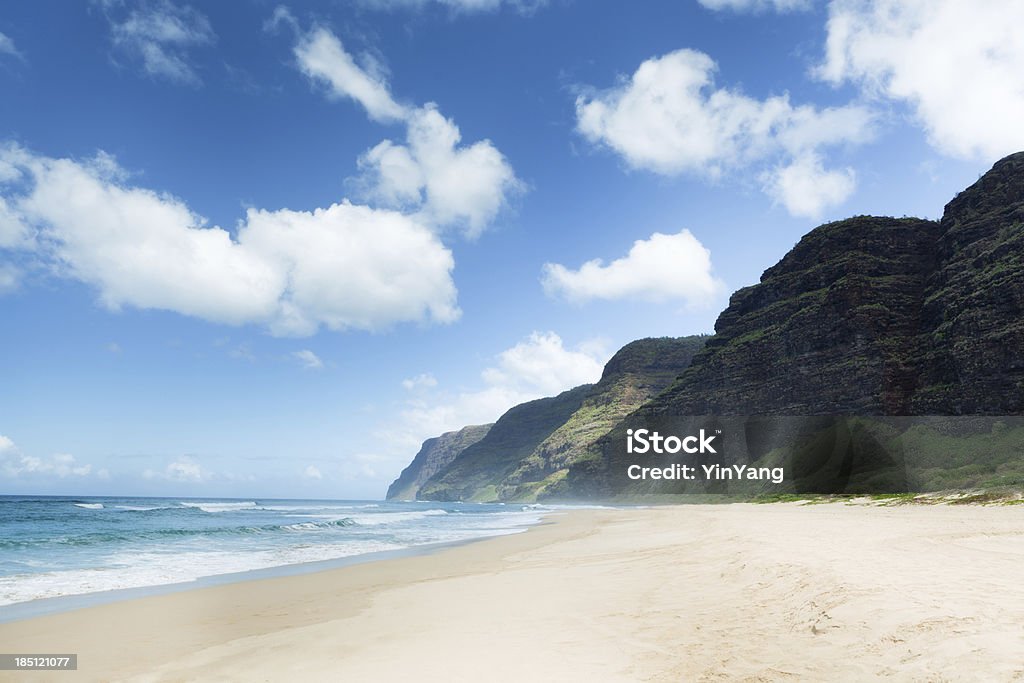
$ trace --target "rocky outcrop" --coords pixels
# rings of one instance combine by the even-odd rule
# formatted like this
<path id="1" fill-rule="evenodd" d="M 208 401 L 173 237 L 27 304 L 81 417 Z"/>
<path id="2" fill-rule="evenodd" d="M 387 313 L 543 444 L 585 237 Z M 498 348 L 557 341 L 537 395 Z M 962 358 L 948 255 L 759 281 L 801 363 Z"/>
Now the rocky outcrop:
<path id="1" fill-rule="evenodd" d="M 413 460 L 390 486 L 386 496 L 387 500 L 414 500 L 422 484 L 444 468 L 455 459 L 457 455 L 470 446 L 481 440 L 489 431 L 492 424 L 468 426 L 460 430 L 445 433 L 440 436 L 426 440 Z"/>
<path id="2" fill-rule="evenodd" d="M 1006 158 L 946 205 L 934 251 L 936 268 L 927 281 L 921 316 L 927 351 L 917 368 L 922 382 L 911 399 L 907 412 L 915 414 L 1019 414 L 1024 412 L 1024 152 Z"/>
<path id="3" fill-rule="evenodd" d="M 716 323 L 716 333 L 682 378 L 649 407 L 653 412 L 670 412 L 678 415 L 823 414 L 899 414 L 906 411 L 916 386 L 916 359 L 920 357 L 920 325 L 927 278 L 934 268 L 934 247 L 939 231 L 938 223 L 916 219 L 858 217 L 821 226 L 806 236 L 776 265 L 764 272 L 759 284 L 736 291 Z"/>
<path id="4" fill-rule="evenodd" d="M 584 385 L 562 393 L 555 397 L 539 399 L 515 406 L 501 416 L 483 439 L 462 451 L 448 466 L 424 483 L 417 495 L 420 500 L 470 500 L 484 502 L 498 500 L 497 488 L 513 470 L 578 409 L 593 385 Z"/>
<path id="5" fill-rule="evenodd" d="M 736 291 L 716 324 L 716 333 L 680 380 L 643 410 L 651 414 L 700 415 L 838 415 L 916 415 L 1015 414 L 1024 411 L 1024 156 L 1024 152 L 999 161 L 990 172 L 948 204 L 941 221 L 860 217 L 821 226 L 807 235 L 776 265 L 764 272 L 759 284 Z"/>
<path id="6" fill-rule="evenodd" d="M 708 336 L 692 336 L 680 338 L 651 338 L 638 340 L 624 346 L 606 364 L 601 379 L 591 390 L 579 409 L 533 450 L 497 488 L 498 496 L 504 500 L 533 500 L 539 497 L 557 497 L 562 490 L 562 483 L 569 467 L 587 455 L 589 449 L 627 415 L 669 386 L 689 365 L 693 357 L 706 343 Z"/>
<path id="7" fill-rule="evenodd" d="M 860 217 L 823 225 L 807 235 L 755 285 L 737 291 L 716 323 L 716 334 L 674 385 L 623 420 L 570 468 L 563 483 L 567 498 L 608 498 L 628 493 L 714 491 L 709 484 L 635 483 L 623 480 L 625 468 L 637 459 L 624 452 L 628 428 L 641 428 L 684 434 L 711 423 L 730 439 L 727 463 L 787 465 L 791 490 L 810 492 L 891 492 L 1012 479 L 1021 468 L 1020 448 L 1012 447 L 995 456 L 992 443 L 1005 443 L 1008 433 L 1020 442 L 1019 418 L 1011 417 L 1013 428 L 993 416 L 1018 416 L 1024 413 L 1024 153 L 1005 158 L 947 205 L 941 221 Z M 952 467 L 958 451 L 977 455 L 977 461 Z"/>
<path id="8" fill-rule="evenodd" d="M 624 454 L 628 429 L 645 427 L 683 435 L 702 428 L 728 439 L 724 462 L 786 466 L 796 491 L 900 491 L 1023 480 L 1024 417 L 997 418 L 1024 415 L 1024 152 L 1000 160 L 989 172 L 946 205 L 941 221 L 862 216 L 823 225 L 810 232 L 754 285 L 737 291 L 716 323 L 714 337 L 697 340 L 643 340 L 623 348 L 609 363 L 599 384 L 513 408 L 480 440 L 422 486 L 420 497 L 489 500 L 612 498 L 626 493 L 681 492 L 681 487 L 662 482 L 651 487 L 621 480 L 631 459 Z M 715 485 L 698 487 L 702 492 L 753 491 Z"/>

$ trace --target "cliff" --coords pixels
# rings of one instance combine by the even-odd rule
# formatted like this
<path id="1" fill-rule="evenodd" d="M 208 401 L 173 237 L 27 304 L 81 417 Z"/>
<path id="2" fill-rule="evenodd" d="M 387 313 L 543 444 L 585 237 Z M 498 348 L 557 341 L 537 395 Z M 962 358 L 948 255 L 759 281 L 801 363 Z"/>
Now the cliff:
<path id="1" fill-rule="evenodd" d="M 947 204 L 941 220 L 858 217 L 821 226 L 809 233 L 753 286 L 738 290 L 716 322 L 715 335 L 671 387 L 623 420 L 570 468 L 564 482 L 565 498 L 601 498 L 656 492 L 767 492 L 768 487 L 627 481 L 623 472 L 637 458 L 625 452 L 627 429 L 643 427 L 669 433 L 690 433 L 704 425 L 720 428 L 729 438 L 723 460 L 728 464 L 785 465 L 788 490 L 799 492 L 898 492 L 953 487 L 1024 484 L 1024 381 L 1024 152 L 1000 160 L 989 172 Z"/>
<path id="2" fill-rule="evenodd" d="M 1006 158 L 947 205 L 941 221 L 860 217 L 820 226 L 804 237 L 779 263 L 765 271 L 758 284 L 737 291 L 716 323 L 714 336 L 681 379 L 643 410 L 649 414 L 702 415 L 814 415 L 818 414 L 907 415 L 1015 414 L 1024 410 L 1024 152 Z"/>
<path id="3" fill-rule="evenodd" d="M 498 499 L 497 488 L 511 472 L 578 409 L 593 385 L 584 385 L 562 393 L 555 397 L 539 399 L 515 406 L 501 416 L 483 439 L 465 449 L 445 468 L 426 481 L 416 495 L 419 500 L 461 500 L 492 501 Z"/>
<path id="4" fill-rule="evenodd" d="M 916 414 L 1019 414 L 1024 412 L 1024 217 L 1024 151 L 1000 160 L 989 172 L 947 204 L 940 225 L 940 235 L 933 249 L 936 267 L 928 279 L 921 314 L 926 352 L 917 366 L 922 381 L 910 401 L 909 412 Z"/>
<path id="5" fill-rule="evenodd" d="M 580 407 L 560 426 L 538 445 L 498 487 L 497 492 L 500 498 L 508 500 L 531 500 L 541 497 L 557 497 L 563 489 L 562 483 L 569 467 L 582 458 L 595 443 L 625 417 L 666 388 L 688 367 L 693 357 L 705 344 L 707 336 L 693 336 L 681 338 L 652 338 L 635 341 L 623 347 L 606 364 L 600 381 L 594 385 Z"/>
<path id="6" fill-rule="evenodd" d="M 401 473 L 388 489 L 386 500 L 414 500 L 422 484 L 453 461 L 465 448 L 481 440 L 491 428 L 491 424 L 464 427 L 460 430 L 445 433 L 440 436 L 426 440 L 410 464 Z"/>
<path id="7" fill-rule="evenodd" d="M 625 453 L 627 429 L 645 427 L 671 434 L 716 433 L 725 441 L 721 464 L 785 466 L 789 491 L 861 492 L 930 490 L 937 487 L 1024 484 L 1024 312 L 1024 152 L 1007 157 L 946 205 L 941 220 L 860 216 L 823 225 L 810 232 L 752 286 L 737 290 L 716 322 L 714 337 L 676 340 L 642 340 L 626 346 L 608 363 L 600 383 L 511 409 L 480 442 L 468 448 L 424 485 L 420 497 L 487 500 L 590 499 L 657 492 L 767 492 L 767 485 L 687 484 L 680 482 L 635 483 L 623 474 L 636 457 Z"/>

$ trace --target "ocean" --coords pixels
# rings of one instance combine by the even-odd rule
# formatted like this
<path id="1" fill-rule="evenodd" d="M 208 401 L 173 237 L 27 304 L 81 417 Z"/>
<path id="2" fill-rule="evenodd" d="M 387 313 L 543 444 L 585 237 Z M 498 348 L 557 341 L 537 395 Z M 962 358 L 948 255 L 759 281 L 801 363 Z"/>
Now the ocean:
<path id="1" fill-rule="evenodd" d="M 327 560 L 519 532 L 540 521 L 547 507 L 497 504 L 311 500 L 147 498 L 90 497 L 86 498 L 0 496 L 0 606 L 40 599 L 188 582 L 206 577 Z"/>

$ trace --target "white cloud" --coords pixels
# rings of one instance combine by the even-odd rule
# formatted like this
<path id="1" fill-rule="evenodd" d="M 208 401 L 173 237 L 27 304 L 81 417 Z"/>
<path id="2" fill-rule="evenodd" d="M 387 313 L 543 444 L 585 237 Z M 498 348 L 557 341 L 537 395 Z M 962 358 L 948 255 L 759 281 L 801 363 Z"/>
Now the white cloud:
<path id="1" fill-rule="evenodd" d="M 433 102 L 420 107 L 405 106 L 395 101 L 380 67 L 373 60 L 361 67 L 337 37 L 325 28 L 318 27 L 301 36 L 294 50 L 300 70 L 314 80 L 326 84 L 332 96 L 350 98 L 362 105 L 371 119 L 385 123 L 403 122 L 406 127 L 406 145 L 386 139 L 363 154 L 358 161 L 362 174 L 357 182 L 367 197 L 385 206 L 415 213 L 418 219 L 433 226 L 459 226 L 469 238 L 478 236 L 506 204 L 509 197 L 524 189 L 512 168 L 500 151 L 487 139 L 463 146 L 460 131 L 454 121 L 443 116 Z"/>
<path id="2" fill-rule="evenodd" d="M 566 349 L 561 338 L 553 332 L 542 333 L 534 332 L 525 340 L 499 354 L 497 366 L 486 369 L 482 374 L 484 381 L 491 387 L 498 387 L 527 394 L 550 396 L 578 385 L 597 381 L 602 373 L 604 360 L 584 351 Z"/>
<path id="3" fill-rule="evenodd" d="M 17 211 L 13 210 L 2 196 L 0 196 L 0 249 L 9 248 L 19 248 L 28 246 L 32 239 L 30 229 L 21 218 Z M 0 178 L 0 184 L 4 180 Z"/>
<path id="4" fill-rule="evenodd" d="M 1020 32 L 1024 22 L 1024 4 L 1018 0 L 834 0 L 830 4 L 825 58 L 815 74 L 835 84 L 850 82 L 860 85 L 866 94 L 907 102 L 925 129 L 932 145 L 947 154 L 963 158 L 998 157 L 1024 148 L 1024 44 Z"/>
<path id="5" fill-rule="evenodd" d="M 4 33 L 0 32 L 0 55 L 7 54 L 15 57 L 22 58 L 22 54 L 17 49 L 13 40 Z"/>
<path id="6" fill-rule="evenodd" d="M 300 70 L 311 78 L 328 86 L 328 92 L 335 97 L 347 97 L 356 101 L 364 107 L 372 120 L 383 122 L 401 121 L 405 119 L 408 110 L 393 99 L 382 73 L 367 70 L 356 64 L 352 56 L 346 52 L 338 38 L 325 28 L 315 28 L 300 38 L 294 50 Z"/>
<path id="7" fill-rule="evenodd" d="M 414 377 L 403 380 L 401 385 L 408 391 L 414 391 L 422 389 L 427 389 L 435 387 L 438 383 L 435 377 L 429 373 L 424 373 Z"/>
<path id="8" fill-rule="evenodd" d="M 705 306 L 723 289 L 723 284 L 712 273 L 711 254 L 690 231 L 685 229 L 674 235 L 655 233 L 648 239 L 635 241 L 628 254 L 605 265 L 601 259 L 594 259 L 583 264 L 579 269 L 571 270 L 560 264 L 548 263 L 543 267 L 542 283 L 546 293 L 551 296 L 559 296 L 574 302 L 582 302 L 595 299 L 614 300 L 632 299 L 657 302 L 683 301 L 692 306 Z"/>
<path id="9" fill-rule="evenodd" d="M 579 97 L 576 103 L 578 130 L 590 141 L 608 146 L 622 156 L 629 166 L 666 175 L 692 173 L 715 179 L 729 171 L 772 162 L 785 162 L 810 153 L 819 154 L 822 147 L 867 141 L 872 135 L 872 115 L 867 109 L 857 106 L 818 109 L 808 105 L 793 106 L 787 94 L 759 100 L 730 89 L 714 87 L 713 75 L 718 67 L 708 55 L 694 50 L 684 49 L 644 61 L 631 77 L 611 89 Z"/>
<path id="10" fill-rule="evenodd" d="M 521 13 L 528 14 L 546 5 L 549 0 L 360 0 L 361 4 L 368 7 L 387 10 L 402 8 L 413 8 L 420 9 L 432 4 L 451 9 L 452 11 L 469 13 L 495 11 L 504 6 L 508 6 Z"/>
<path id="11" fill-rule="evenodd" d="M 124 184 L 124 174 L 107 155 L 88 163 L 32 155 L 19 148 L 0 148 L 0 155 L 33 180 L 27 192 L 6 200 L 21 220 L 45 237 L 45 253 L 66 275 L 97 287 L 102 304 L 115 310 L 125 306 L 164 309 L 224 324 L 262 323 L 278 335 L 311 335 L 319 328 L 379 330 L 405 321 L 453 322 L 459 315 L 451 272 L 455 264 L 451 254 L 429 228 L 410 216 L 343 202 L 311 211 L 249 209 L 235 236 L 218 227 L 204 227 L 205 221 L 175 197 Z"/>
<path id="12" fill-rule="evenodd" d="M 459 318 L 455 287 L 450 275 L 455 263 L 450 251 L 428 229 L 414 219 L 398 213 L 345 203 L 309 213 L 284 210 L 272 212 L 250 210 L 239 236 L 241 245 L 277 262 L 289 275 L 290 284 L 271 323 L 271 330 L 279 334 L 301 335 L 312 334 L 320 324 L 334 330 L 352 329 L 378 330 L 400 321 L 430 320 L 447 324 Z"/>
<path id="13" fill-rule="evenodd" d="M 0 473 L 9 478 L 17 478 L 24 475 L 35 476 L 55 476 L 60 478 L 88 476 L 92 470 L 91 464 L 78 464 L 74 456 L 70 454 L 55 454 L 46 459 L 27 455 L 21 452 L 9 437 L 0 434 Z"/>
<path id="14" fill-rule="evenodd" d="M 812 0 L 697 0 L 700 4 L 709 9 L 717 11 L 726 10 L 738 12 L 761 12 L 772 10 L 779 12 L 787 12 L 809 10 L 813 5 Z"/>
<path id="15" fill-rule="evenodd" d="M 176 83 L 196 85 L 202 81 L 187 57 L 189 48 L 213 43 L 216 37 L 206 16 L 187 5 L 178 6 L 166 0 L 142 1 L 125 16 L 119 16 L 123 4 L 112 2 L 103 2 L 111 28 L 112 42 L 117 49 L 139 64 L 144 72 L 152 77 L 165 78 Z"/>
<path id="16" fill-rule="evenodd" d="M 820 215 L 826 207 L 841 203 L 854 191 L 856 183 L 853 169 L 847 169 L 840 171 L 824 169 L 820 159 L 816 154 L 809 153 L 800 156 L 791 163 L 779 167 L 765 175 L 766 191 L 773 199 L 784 205 L 791 214 L 812 218 Z"/>
<path id="17" fill-rule="evenodd" d="M 408 119 L 407 146 L 385 140 L 365 153 L 359 161 L 370 196 L 389 206 L 417 209 L 423 220 L 434 225 L 461 225 L 469 238 L 478 236 L 505 204 L 508 196 L 521 190 L 522 186 L 504 156 L 487 139 L 468 146 L 460 146 L 461 134 L 454 122 L 440 114 L 435 105 L 427 105 L 411 112 Z"/>
<path id="18" fill-rule="evenodd" d="M 291 356 L 302 363 L 304 369 L 317 370 L 324 368 L 324 363 L 313 351 L 306 349 L 292 352 Z"/>
<path id="19" fill-rule="evenodd" d="M 317 480 L 322 480 L 323 476 L 320 470 L 316 466 L 312 465 L 308 465 L 304 470 L 303 475 L 305 478 Z"/>
<path id="20" fill-rule="evenodd" d="M 554 395 L 571 388 L 598 380 L 609 355 L 603 344 L 585 343 L 574 349 L 566 348 L 561 338 L 553 332 L 542 333 L 534 332 L 526 339 L 497 355 L 496 363 L 481 372 L 482 387 L 460 392 L 454 396 L 441 393 L 412 399 L 401 413 L 401 430 L 389 429 L 388 438 L 402 449 L 403 456 L 410 448 L 414 451 L 424 439 L 471 424 L 480 424 L 494 421 L 510 408 L 523 402 Z"/>
<path id="21" fill-rule="evenodd" d="M 194 458 L 187 456 L 181 456 L 167 465 L 163 471 L 148 469 L 143 472 L 144 479 L 157 479 L 178 482 L 201 482 L 206 481 L 211 477 L 211 473 L 204 469 Z"/>

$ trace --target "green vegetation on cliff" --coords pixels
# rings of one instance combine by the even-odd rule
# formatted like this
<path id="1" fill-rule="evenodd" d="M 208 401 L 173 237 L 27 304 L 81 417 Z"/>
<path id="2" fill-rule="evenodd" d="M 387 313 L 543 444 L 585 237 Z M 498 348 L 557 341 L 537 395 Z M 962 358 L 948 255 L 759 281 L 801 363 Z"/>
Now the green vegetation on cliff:
<path id="1" fill-rule="evenodd" d="M 483 439 L 462 451 L 450 464 L 423 484 L 416 496 L 422 500 L 470 500 L 484 502 L 498 500 L 497 488 L 519 464 L 528 455 L 579 408 L 592 385 L 583 385 L 553 397 L 535 400 L 513 407 L 496 422 Z"/>
<path id="2" fill-rule="evenodd" d="M 607 363 L 600 381 L 595 384 L 579 409 L 563 424 L 542 442 L 496 489 L 502 500 L 528 500 L 557 497 L 569 467 L 587 455 L 588 449 L 625 417 L 670 385 L 706 343 L 706 335 L 680 338 L 652 338 L 635 341 L 620 349 Z"/>
<path id="3" fill-rule="evenodd" d="M 669 385 L 687 366 L 706 341 L 704 335 L 681 338 L 642 339 L 626 345 L 609 360 L 598 383 L 576 388 L 557 397 L 527 403 L 509 410 L 479 443 L 463 452 L 447 467 L 423 485 L 418 497 L 433 500 L 508 500 L 529 501 L 558 495 L 560 484 L 569 467 L 588 452 L 589 447 L 627 415 Z"/>

